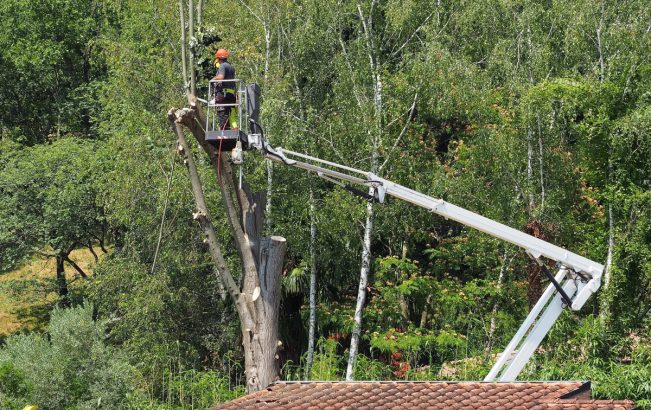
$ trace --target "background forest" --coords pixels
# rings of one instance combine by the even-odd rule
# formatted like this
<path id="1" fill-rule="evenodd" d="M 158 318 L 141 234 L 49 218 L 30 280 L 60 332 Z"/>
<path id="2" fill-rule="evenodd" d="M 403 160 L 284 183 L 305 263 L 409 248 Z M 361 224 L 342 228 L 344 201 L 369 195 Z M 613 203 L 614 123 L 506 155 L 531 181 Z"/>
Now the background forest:
<path id="1" fill-rule="evenodd" d="M 559 245 L 606 265 L 602 288 L 579 313 L 565 311 L 520 378 L 532 380 L 591 380 L 597 398 L 632 399 L 642 408 L 651 408 L 651 14 L 648 1 L 414 0 L 331 1 L 239 0 L 180 2 L 156 0 L 4 0 L 0 10 L 0 408 L 12 409 L 35 403 L 43 409 L 129 408 L 148 409 L 203 408 L 245 393 L 238 315 L 216 276 L 197 222 L 190 184 L 167 119 L 168 108 L 185 104 L 187 86 L 182 67 L 180 9 L 195 13 L 194 35 L 186 38 L 201 94 L 214 71 L 212 57 L 218 46 L 228 48 L 239 78 L 262 85 L 262 125 L 271 144 L 363 169 L 435 197 L 439 197 Z M 282 379 L 342 380 L 346 375 L 358 287 L 366 291 L 358 355 L 349 377 L 358 380 L 481 380 L 547 284 L 538 269 L 520 249 L 396 200 L 377 206 L 301 171 L 282 167 L 247 152 L 242 172 L 252 186 L 267 193 L 267 231 L 287 237 L 287 256 L 283 272 L 280 322 Z M 206 156 L 195 155 L 227 263 L 237 272 L 238 259 Z M 360 285 L 365 229 L 371 227 L 369 281 Z M 316 292 L 315 335 L 309 333 L 311 286 Z"/>

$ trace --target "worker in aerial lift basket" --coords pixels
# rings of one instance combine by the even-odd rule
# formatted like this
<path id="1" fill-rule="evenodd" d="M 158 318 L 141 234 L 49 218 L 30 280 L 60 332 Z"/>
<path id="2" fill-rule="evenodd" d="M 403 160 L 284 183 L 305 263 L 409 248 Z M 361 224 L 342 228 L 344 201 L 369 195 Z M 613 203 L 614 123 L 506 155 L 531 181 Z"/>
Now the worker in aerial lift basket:
<path id="1" fill-rule="evenodd" d="M 235 69 L 227 60 L 229 56 L 229 52 L 223 48 L 219 48 L 215 54 L 215 65 L 217 72 L 212 80 L 228 80 L 235 79 Z M 236 86 L 235 82 L 218 82 L 214 84 L 213 94 L 214 96 L 214 102 L 218 104 L 232 104 L 236 103 Z M 231 105 L 224 107 L 217 107 L 219 127 L 219 129 L 234 129 L 238 128 L 236 112 Z"/>

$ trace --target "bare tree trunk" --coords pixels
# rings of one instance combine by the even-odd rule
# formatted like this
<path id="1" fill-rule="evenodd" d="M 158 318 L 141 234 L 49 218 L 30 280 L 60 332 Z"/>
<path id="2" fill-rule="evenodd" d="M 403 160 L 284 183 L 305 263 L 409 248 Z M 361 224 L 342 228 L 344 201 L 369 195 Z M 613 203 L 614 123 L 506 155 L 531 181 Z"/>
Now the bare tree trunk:
<path id="1" fill-rule="evenodd" d="M 489 360 L 493 344 L 494 346 L 496 328 L 497 324 L 497 314 L 500 308 L 500 304 L 499 297 L 501 296 L 504 280 L 505 274 L 513 258 L 507 262 L 508 250 L 505 248 L 502 259 L 502 263 L 498 277 L 497 287 L 498 295 L 498 299 L 494 305 L 491 313 L 491 317 L 488 337 L 487 342 L 484 353 L 485 360 Z"/>
<path id="2" fill-rule="evenodd" d="M 612 199 L 609 199 L 608 212 L 608 248 L 606 261 L 603 276 L 604 283 L 601 297 L 602 301 L 601 305 L 600 318 L 604 325 L 610 316 L 610 304 L 608 292 L 610 284 L 612 270 L 613 256 L 615 246 L 614 229 L 614 219 L 612 203 Z M 611 158 L 609 158 L 608 171 L 608 180 L 609 184 L 612 184 L 612 175 L 613 167 Z M 612 155 L 612 142 L 609 151 L 609 156 Z"/>
<path id="3" fill-rule="evenodd" d="M 528 196 L 528 212 L 531 219 L 535 206 L 533 191 L 533 154 L 532 133 L 530 127 L 527 127 L 527 174 Z"/>
<path id="4" fill-rule="evenodd" d="M 596 30 L 597 42 L 597 49 L 599 56 L 599 68 L 600 66 L 599 77 L 600 83 L 603 83 L 605 76 L 605 62 L 603 54 L 602 45 L 602 40 L 601 36 L 603 17 L 602 18 L 599 25 Z M 603 3 L 602 6 L 603 9 Z"/>
<path id="5" fill-rule="evenodd" d="M 263 76 L 265 85 L 267 84 L 269 76 L 272 39 L 271 17 L 268 11 L 270 6 L 266 3 L 267 10 L 262 10 L 254 11 L 245 1 L 240 0 L 240 4 L 245 7 L 248 12 L 261 24 L 264 33 L 265 45 L 265 58 Z M 273 174 L 273 162 L 267 158 L 266 162 L 267 174 L 267 193 L 265 213 L 266 219 L 266 227 L 269 232 L 272 228 L 272 218 L 271 220 L 272 204 Z"/>
<path id="6" fill-rule="evenodd" d="M 428 308 L 430 307 L 432 299 L 432 295 L 431 294 L 427 296 L 425 305 L 421 314 L 419 326 L 421 328 L 425 328 L 426 325 L 430 318 L 430 316 L 428 312 Z"/>
<path id="7" fill-rule="evenodd" d="M 309 380 L 311 379 L 311 370 L 313 362 L 313 358 L 315 343 L 316 311 L 316 252 L 316 238 L 317 234 L 316 215 L 316 210 L 314 194 L 311 188 L 309 200 L 310 206 L 310 277 L 309 300 L 309 320 L 308 343 L 306 370 L 305 378 Z"/>
<path id="8" fill-rule="evenodd" d="M 540 203 L 541 213 L 544 208 L 545 204 L 545 193 L 544 170 L 544 156 L 543 143 L 542 128 L 539 114 L 537 115 L 538 135 L 539 161 L 539 176 L 541 196 L 540 199 Z M 555 113 L 552 113 L 552 119 L 550 124 L 549 131 L 551 132 L 554 126 L 555 117 Z"/>
<path id="9" fill-rule="evenodd" d="M 372 39 L 373 29 L 373 13 L 377 3 L 375 0 L 371 2 L 368 18 L 364 16 L 361 4 L 357 6 L 359 16 L 366 42 L 366 47 L 373 84 L 374 131 L 369 133 L 369 143 L 371 150 L 371 170 L 372 174 L 378 174 L 379 143 L 383 127 L 383 89 L 376 49 Z M 361 269 L 352 335 L 346 374 L 346 381 L 352 381 L 354 376 L 355 364 L 357 358 L 359 341 L 361 334 L 362 314 L 366 298 L 366 293 L 371 263 L 371 238 L 374 221 L 374 213 L 373 204 L 370 200 L 367 204 L 366 221 L 364 231 Z M 372 187 L 368 192 L 373 195 Z M 360 109 L 364 110 L 364 106 L 360 105 Z"/>
<path id="10" fill-rule="evenodd" d="M 189 7 L 188 5 L 189 13 L 189 18 L 188 27 L 190 39 L 190 54 L 189 52 L 190 59 L 189 63 L 190 73 L 190 92 L 193 97 L 197 96 L 196 95 L 196 72 L 194 51 L 193 47 L 196 43 L 194 27 L 194 11 L 193 0 L 189 0 Z"/>
<path id="11" fill-rule="evenodd" d="M 608 209 L 608 224 L 609 228 L 608 243 L 608 249 L 606 263 L 604 273 L 604 291 L 608 289 L 609 284 L 611 275 L 612 264 L 613 258 L 613 253 L 615 244 L 614 237 L 614 220 L 613 213 L 612 204 L 609 204 Z"/>
<path id="12" fill-rule="evenodd" d="M 79 273 L 81 277 L 86 278 L 89 276 L 71 259 L 68 254 L 63 255 L 63 259 L 67 262 Z"/>
<path id="13" fill-rule="evenodd" d="M 167 185 L 164 205 L 159 229 L 159 233 L 150 272 L 150 274 L 154 274 L 157 261 L 162 241 L 164 225 L 171 192 L 172 183 L 173 179 L 173 174 L 175 166 L 175 161 L 172 157 L 170 174 L 167 177 Z"/>
<path id="14" fill-rule="evenodd" d="M 283 345 L 280 341 L 278 328 L 282 270 L 286 248 L 286 239 L 278 236 L 273 236 L 262 240 L 260 260 L 261 288 L 261 300 L 257 303 L 258 325 L 256 332 L 249 331 L 244 340 L 245 352 L 251 352 L 251 360 L 246 365 L 246 371 L 249 391 L 260 391 L 279 378 L 280 367 L 278 361 L 278 352 Z"/>
<path id="15" fill-rule="evenodd" d="M 91 254 L 93 255 L 95 263 L 98 263 L 99 259 L 98 256 L 95 251 L 94 251 L 92 242 L 89 239 L 87 246 Z"/>
<path id="16" fill-rule="evenodd" d="M 609 199 L 608 212 L 608 248 L 606 261 L 603 276 L 604 283 L 603 287 L 600 317 L 602 324 L 606 322 L 610 315 L 610 307 L 608 291 L 610 284 L 614 250 L 615 246 L 614 227 L 614 217 L 612 205 L 612 199 Z M 596 28 L 596 44 L 599 57 L 599 80 L 602 84 L 605 79 L 605 60 L 603 50 L 602 37 L 602 33 L 604 21 L 605 5 L 604 0 L 601 3 L 601 14 L 599 22 Z M 609 186 L 613 183 L 612 142 L 609 142 L 608 163 L 608 173 L 607 177 Z"/>
<path id="17" fill-rule="evenodd" d="M 190 94 L 188 86 L 187 63 L 187 44 L 185 24 L 184 11 L 183 0 L 179 0 L 180 23 L 181 25 L 181 52 L 182 66 L 183 86 L 189 101 L 190 97 Z"/>
<path id="18" fill-rule="evenodd" d="M 216 149 L 206 142 L 203 127 L 203 115 L 192 100 L 191 107 L 180 110 L 171 109 L 169 115 L 179 142 L 179 152 L 187 165 L 197 210 L 194 215 L 204 232 L 211 256 L 223 283 L 234 302 L 240 321 L 248 392 L 260 391 L 279 378 L 278 352 L 282 344 L 278 339 L 278 323 L 280 300 L 280 288 L 284 256 L 286 251 L 286 240 L 281 237 L 260 238 L 263 224 L 264 193 L 252 194 L 245 183 L 239 191 L 235 188 L 233 171 L 228 160 L 228 153 L 218 159 Z M 241 291 L 226 266 L 205 201 L 202 185 L 191 153 L 183 132 L 182 123 L 191 131 L 199 144 L 208 155 L 214 172 L 218 179 L 226 214 L 242 265 L 243 284 Z M 235 205 L 235 198 L 240 207 L 238 211 Z"/>
<path id="19" fill-rule="evenodd" d="M 198 0 L 197 9 L 197 16 L 196 20 L 197 22 L 197 26 L 201 27 L 202 25 L 202 20 L 204 8 L 204 0 Z"/>
<path id="20" fill-rule="evenodd" d="M 265 210 L 266 225 L 267 231 L 271 232 L 272 226 L 272 220 L 271 216 L 272 208 L 272 203 L 273 181 L 273 162 L 268 159 L 266 160 L 267 178 L 266 203 Z"/>
<path id="21" fill-rule="evenodd" d="M 60 299 L 60 305 L 63 307 L 69 307 L 70 305 L 69 292 L 67 282 L 67 280 L 65 276 L 64 261 L 65 260 L 64 255 L 60 254 L 56 256 L 56 275 L 58 291 Z"/>
<path id="22" fill-rule="evenodd" d="M 400 307 L 401 311 L 402 323 L 403 327 L 406 328 L 409 321 L 409 306 L 407 301 L 405 297 L 402 293 L 398 293 L 398 300 Z M 407 243 L 408 242 L 404 241 L 402 247 L 401 259 L 406 259 L 408 251 Z M 426 311 L 426 309 L 423 310 Z"/>
<path id="23" fill-rule="evenodd" d="M 354 314 L 354 325 L 352 333 L 346 375 L 346 381 L 352 381 L 354 376 L 355 363 L 357 358 L 359 341 L 361 335 L 362 317 L 362 313 L 366 298 L 366 291 L 370 269 L 371 254 L 370 252 L 371 238 L 374 220 L 374 211 L 372 202 L 367 202 L 366 222 L 364 232 L 362 255 L 362 262 L 355 313 Z"/>

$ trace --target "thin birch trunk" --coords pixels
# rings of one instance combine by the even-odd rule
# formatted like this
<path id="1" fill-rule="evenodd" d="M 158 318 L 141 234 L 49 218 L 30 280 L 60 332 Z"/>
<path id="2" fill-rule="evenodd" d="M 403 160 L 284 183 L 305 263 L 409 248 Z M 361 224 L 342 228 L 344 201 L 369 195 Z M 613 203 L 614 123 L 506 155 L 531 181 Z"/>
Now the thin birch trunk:
<path id="1" fill-rule="evenodd" d="M 383 89 L 378 60 L 372 37 L 373 29 L 373 22 L 372 18 L 377 1 L 371 0 L 368 20 L 364 15 L 361 5 L 357 7 L 364 34 L 373 83 L 374 122 L 375 130 L 369 132 L 369 141 L 371 149 L 371 172 L 377 175 L 379 172 L 378 168 L 379 154 L 379 144 L 382 130 L 383 110 Z M 355 366 L 357 356 L 362 324 L 362 313 L 366 298 L 366 293 L 371 263 L 371 238 L 374 221 L 374 211 L 373 202 L 369 200 L 367 204 L 366 221 L 364 231 L 362 255 L 358 293 L 354 318 L 354 325 L 352 334 L 346 373 L 346 381 L 353 381 Z M 373 188 L 369 188 L 369 193 L 373 195 Z M 360 105 L 360 109 L 364 110 L 364 107 Z"/>
<path id="2" fill-rule="evenodd" d="M 502 263 L 498 277 L 497 287 L 498 299 L 494 305 L 492 310 L 488 337 L 484 353 L 485 360 L 489 360 L 494 343 L 497 324 L 497 314 L 501 306 L 500 305 L 499 297 L 501 296 L 505 275 L 506 272 L 513 258 L 507 262 L 507 249 L 505 249 L 502 259 Z"/>
<path id="3" fill-rule="evenodd" d="M 352 381 L 354 376 L 355 363 L 357 358 L 359 341 L 361 335 L 362 317 L 362 313 L 366 298 L 366 290 L 368 282 L 368 275 L 370 271 L 371 251 L 370 253 L 371 238 L 374 220 L 374 211 L 372 202 L 368 202 L 366 209 L 366 220 L 364 232 L 362 256 L 362 262 L 355 313 L 354 314 L 354 325 L 351 338 L 351 342 L 349 352 L 349 356 L 346 373 L 346 381 Z"/>
<path id="4" fill-rule="evenodd" d="M 599 77 L 600 83 L 603 83 L 605 76 L 605 61 L 603 52 L 602 41 L 602 34 L 604 18 L 604 11 L 605 5 L 602 0 L 601 7 L 601 18 L 600 16 L 599 24 L 596 28 L 597 52 L 598 50 L 599 58 L 600 75 Z"/>
<path id="5" fill-rule="evenodd" d="M 607 292 L 610 286 L 612 266 L 613 262 L 613 255 L 615 246 L 614 229 L 615 224 L 612 203 L 612 199 L 609 199 L 608 212 L 608 248 L 606 261 L 603 276 L 604 283 L 603 288 L 601 309 L 600 316 L 601 321 L 605 323 L 610 315 L 610 308 L 609 297 Z M 600 83 L 603 84 L 605 77 L 605 60 L 603 51 L 602 34 L 604 19 L 605 5 L 602 0 L 601 7 L 601 15 L 598 26 L 596 28 L 596 40 L 597 50 L 599 57 L 599 65 L 600 69 L 599 76 Z M 609 186 L 613 184 L 612 142 L 609 142 L 608 163 L 608 173 L 607 177 Z"/>
<path id="6" fill-rule="evenodd" d="M 401 311 L 402 325 L 406 328 L 409 321 L 409 304 L 403 293 L 398 293 L 398 296 L 397 296 Z M 405 260 L 407 256 L 408 250 L 407 242 L 405 240 L 402 245 L 401 260 Z M 425 312 L 428 309 L 424 309 Z"/>
<path id="7" fill-rule="evenodd" d="M 600 315 L 600 319 L 604 325 L 610 316 L 610 304 L 608 292 L 610 285 L 612 269 L 614 248 L 615 248 L 614 227 L 614 217 L 612 203 L 612 199 L 609 199 L 608 212 L 608 245 L 607 256 L 603 274 L 603 280 L 602 299 Z M 612 183 L 612 162 L 609 158 L 608 173 L 608 177 L 609 183 Z"/>
<path id="8" fill-rule="evenodd" d="M 197 16 L 196 20 L 197 22 L 197 26 L 200 27 L 202 26 L 202 20 L 204 8 L 204 0 L 198 0 L 197 9 Z"/>
<path id="9" fill-rule="evenodd" d="M 540 204 L 541 212 L 544 208 L 545 202 L 545 196 L 544 169 L 544 153 L 543 142 L 542 129 L 540 117 L 537 113 L 538 137 L 539 159 L 539 176 L 541 196 L 540 200 Z M 554 126 L 555 114 L 556 113 L 552 113 L 552 118 L 549 129 L 550 133 Z"/>
<path id="10" fill-rule="evenodd" d="M 183 0 L 179 0 L 179 7 L 181 30 L 181 54 L 182 64 L 183 86 L 189 101 L 190 97 L 188 85 L 187 62 L 187 44 L 185 22 Z"/>
<path id="11" fill-rule="evenodd" d="M 317 234 L 316 215 L 316 210 L 314 192 L 310 189 L 309 203 L 310 205 L 310 277 L 309 300 L 309 321 L 308 344 L 306 371 L 306 379 L 311 380 L 311 370 L 313 362 L 313 358 L 315 343 L 316 311 L 316 290 L 317 280 L 316 276 L 317 272 L 316 265 L 316 238 Z"/>
<path id="12" fill-rule="evenodd" d="M 265 215 L 266 215 L 266 226 L 268 231 L 271 231 L 273 222 L 271 217 L 272 207 L 273 185 L 273 161 L 266 159 L 267 181 L 267 191 Z M 270 64 L 271 42 L 271 30 L 269 21 L 262 21 L 265 37 L 265 53 L 264 76 L 264 84 L 267 85 L 268 83 Z"/>
<path id="13" fill-rule="evenodd" d="M 162 241 L 164 225 L 170 197 L 174 171 L 175 165 L 175 161 L 172 157 L 170 174 L 167 178 L 167 185 L 164 205 L 159 229 L 159 233 L 152 263 L 150 274 L 154 274 L 157 261 Z"/>
<path id="14" fill-rule="evenodd" d="M 194 97 L 196 96 L 196 73 L 195 64 L 194 51 L 192 47 L 190 47 L 190 88 L 191 96 Z M 188 27 L 190 38 L 190 43 L 195 45 L 195 41 L 194 20 L 194 11 L 193 0 L 189 0 L 189 18 Z"/>
<path id="15" fill-rule="evenodd" d="M 527 175 L 528 197 L 528 212 L 530 217 L 532 216 L 535 206 L 533 190 L 533 154 L 532 133 L 530 127 L 527 127 Z"/>
<path id="16" fill-rule="evenodd" d="M 613 257 L 613 252 L 615 244 L 614 235 L 614 218 L 613 213 L 612 204 L 609 204 L 608 209 L 608 222 L 609 230 L 608 249 L 606 262 L 604 274 L 604 290 L 608 289 L 611 277 L 611 273 Z"/>

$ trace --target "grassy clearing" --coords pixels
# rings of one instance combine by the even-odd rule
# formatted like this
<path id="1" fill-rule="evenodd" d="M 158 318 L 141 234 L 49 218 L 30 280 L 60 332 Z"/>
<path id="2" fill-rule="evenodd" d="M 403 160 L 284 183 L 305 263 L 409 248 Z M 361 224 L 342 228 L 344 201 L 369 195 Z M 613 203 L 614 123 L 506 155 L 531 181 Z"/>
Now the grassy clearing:
<path id="1" fill-rule="evenodd" d="M 49 312 L 57 299 L 55 279 L 55 259 L 35 256 L 18 269 L 0 274 L 0 338 L 22 331 L 40 329 L 47 323 Z M 94 258 L 88 249 L 77 249 L 71 253 L 70 258 L 78 264 L 88 275 L 92 275 L 95 262 Z M 73 268 L 66 263 L 65 267 L 70 289 L 73 289 L 81 278 Z M 95 251 L 100 258 L 104 253 L 97 247 Z"/>

